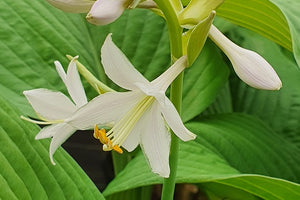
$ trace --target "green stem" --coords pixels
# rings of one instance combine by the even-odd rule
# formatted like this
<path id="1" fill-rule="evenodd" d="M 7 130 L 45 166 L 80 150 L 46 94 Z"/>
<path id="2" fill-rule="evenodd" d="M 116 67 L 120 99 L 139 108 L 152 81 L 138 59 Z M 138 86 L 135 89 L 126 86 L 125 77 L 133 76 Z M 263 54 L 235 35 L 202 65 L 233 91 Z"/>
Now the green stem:
<path id="1" fill-rule="evenodd" d="M 165 17 L 168 28 L 170 43 L 171 54 L 172 62 L 173 63 L 179 58 L 183 55 L 182 48 L 182 34 L 183 30 L 180 25 L 178 21 L 176 12 L 178 8 L 174 7 L 169 0 L 156 0 L 157 5 L 162 11 Z M 161 200 L 173 200 L 176 182 L 176 177 L 178 161 L 179 145 L 179 140 L 176 135 L 172 131 L 171 138 L 171 143 L 169 161 L 170 169 L 170 173 L 169 178 L 165 178 L 163 184 L 162 195 Z M 174 105 L 180 115 L 181 111 L 182 97 L 183 75 L 182 72 L 173 82 L 171 85 L 171 90 L 170 99 Z"/>
<path id="2" fill-rule="evenodd" d="M 155 0 L 158 6 L 162 11 L 165 17 L 165 18 L 168 28 L 170 42 L 170 46 L 172 58 L 172 62 L 174 62 L 179 58 L 182 56 L 182 32 L 183 30 L 180 25 L 178 21 L 177 16 L 175 9 L 172 4 L 168 1 L 170 0 Z"/>
<path id="3" fill-rule="evenodd" d="M 171 143 L 169 160 L 170 170 L 170 174 L 169 178 L 164 179 L 162 193 L 162 200 L 173 200 L 174 192 L 175 191 L 176 177 L 178 161 L 179 145 L 179 140 L 177 136 L 172 132 L 171 137 Z M 170 98 L 177 110 L 180 115 L 181 110 L 182 96 L 183 75 L 183 73 L 181 73 L 173 82 L 171 86 L 171 93 Z"/>

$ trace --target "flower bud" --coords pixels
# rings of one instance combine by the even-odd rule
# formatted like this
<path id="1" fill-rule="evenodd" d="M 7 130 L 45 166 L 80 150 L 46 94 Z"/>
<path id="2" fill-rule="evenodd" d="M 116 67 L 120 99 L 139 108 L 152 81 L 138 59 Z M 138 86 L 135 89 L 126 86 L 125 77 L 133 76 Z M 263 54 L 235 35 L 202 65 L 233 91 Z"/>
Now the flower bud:
<path id="1" fill-rule="evenodd" d="M 92 7 L 89 13 L 87 14 L 86 19 L 91 23 L 97 25 L 105 25 L 111 23 L 121 16 L 121 15 L 126 8 L 131 4 L 132 0 L 97 0 Z"/>
<path id="2" fill-rule="evenodd" d="M 95 2 L 94 0 L 47 0 L 51 5 L 65 12 L 78 13 L 87 13 Z"/>
<path id="3" fill-rule="evenodd" d="M 213 10 L 214 10 L 224 2 L 224 0 L 191 0 L 187 6 L 179 12 L 178 17 L 179 22 L 182 27 L 189 29 L 195 26 L 196 25 L 201 21 L 208 17 Z"/>
<path id="4" fill-rule="evenodd" d="M 265 59 L 255 52 L 242 48 L 235 44 L 222 34 L 217 28 L 212 25 L 209 34 L 210 38 L 220 47 L 227 56 L 231 62 L 236 73 L 240 78 L 242 80 L 249 85 L 253 87 L 258 89 L 271 90 L 278 90 L 282 87 L 282 83 L 278 76 L 272 67 Z"/>

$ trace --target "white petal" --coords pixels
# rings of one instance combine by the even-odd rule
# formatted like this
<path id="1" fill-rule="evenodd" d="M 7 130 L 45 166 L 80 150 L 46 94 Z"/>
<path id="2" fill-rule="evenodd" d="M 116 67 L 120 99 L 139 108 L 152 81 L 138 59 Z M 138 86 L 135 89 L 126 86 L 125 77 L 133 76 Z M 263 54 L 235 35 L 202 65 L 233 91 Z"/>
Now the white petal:
<path id="1" fill-rule="evenodd" d="M 244 82 L 253 87 L 258 89 L 273 90 L 278 90 L 282 87 L 282 83 L 278 76 L 270 64 L 263 58 L 258 54 L 252 51 L 242 48 L 238 46 L 232 42 L 221 33 L 217 28 L 212 25 L 209 34 L 213 41 L 220 47 L 230 60 L 236 73 Z"/>
<path id="2" fill-rule="evenodd" d="M 92 7 L 86 18 L 90 23 L 97 25 L 105 25 L 111 23 L 121 16 L 123 12 L 128 6 L 128 0 L 97 0 Z"/>
<path id="3" fill-rule="evenodd" d="M 113 122 L 117 122 L 121 118 L 139 101 L 144 97 L 144 94 L 140 92 L 135 92 L 129 91 L 131 92 L 108 92 L 104 94 L 98 96 L 79 109 L 70 119 L 66 120 L 66 122 L 69 122 L 72 126 L 76 127 L 81 130 L 92 128 L 95 124 L 104 125 Z"/>
<path id="4" fill-rule="evenodd" d="M 74 57 L 71 61 L 68 67 L 66 79 L 66 86 L 70 95 L 75 103 L 77 107 L 80 107 L 87 103 L 87 100 L 84 89 L 81 82 L 77 69 L 76 64 L 76 59 L 79 57 Z"/>
<path id="5" fill-rule="evenodd" d="M 63 68 L 63 67 L 59 61 L 54 61 L 55 66 L 58 73 L 61 78 L 65 84 L 66 86 L 66 74 Z"/>
<path id="6" fill-rule="evenodd" d="M 62 124 L 56 128 L 56 131 L 58 131 L 54 134 L 50 144 L 49 153 L 50 159 L 53 165 L 55 165 L 55 163 L 53 159 L 53 155 L 58 148 L 77 130 L 75 128 L 65 123 L 64 123 Z"/>
<path id="7" fill-rule="evenodd" d="M 120 49 L 113 43 L 111 38 L 111 34 L 109 34 L 106 39 L 101 49 L 101 56 L 102 62 L 105 72 L 110 79 L 121 87 L 122 87 L 129 90 L 134 90 L 138 89 L 135 84 L 137 82 L 147 84 L 150 82 L 144 78 L 134 67 Z"/>
<path id="8" fill-rule="evenodd" d="M 45 127 L 41 129 L 41 131 L 37 134 L 35 138 L 36 140 L 48 138 L 52 137 L 57 133 L 62 132 L 60 131 L 64 128 L 65 124 L 66 123 L 58 123 L 60 124 L 55 124 L 48 126 Z"/>
<path id="9" fill-rule="evenodd" d="M 68 66 L 67 73 L 67 75 L 65 72 L 62 66 L 59 61 L 55 61 L 54 64 L 55 62 L 56 69 L 61 78 L 65 84 L 67 88 L 68 92 L 72 98 L 77 107 L 78 108 L 87 103 L 87 100 L 84 89 L 81 82 L 77 69 L 76 65 L 76 61 L 78 57 L 79 56 L 75 56 L 70 62 Z"/>
<path id="10" fill-rule="evenodd" d="M 56 92 L 45 89 L 33 89 L 35 90 L 31 90 L 25 91 L 23 92 L 29 102 L 37 114 L 44 119 L 49 120 L 61 120 L 66 118 L 70 116 L 76 109 L 75 105 L 63 94 L 60 92 Z"/>
<path id="11" fill-rule="evenodd" d="M 94 3 L 96 1 L 92 0 L 47 0 L 50 4 L 59 9 L 65 12 L 78 13 L 84 13 L 88 12 Z"/>
<path id="12" fill-rule="evenodd" d="M 195 139 L 196 135 L 189 131 L 184 125 L 176 109 L 170 100 L 166 97 L 165 97 L 164 101 L 158 100 L 162 114 L 163 114 L 164 118 L 169 126 L 173 131 L 181 140 L 186 141 Z"/>
<path id="13" fill-rule="evenodd" d="M 187 57 L 185 56 L 183 56 L 177 60 L 171 67 L 158 77 L 150 83 L 156 88 L 159 88 L 159 90 L 164 91 L 164 93 L 169 86 L 174 80 L 187 66 Z"/>
<path id="14" fill-rule="evenodd" d="M 159 106 L 157 102 L 155 102 L 150 110 L 146 114 L 145 112 L 144 123 L 145 125 L 144 130 L 142 133 L 142 138 L 141 147 L 150 165 L 153 172 L 156 173 L 165 178 L 169 177 L 170 170 L 169 165 L 170 138 L 170 134 L 167 129 L 165 125 L 159 109 Z"/>

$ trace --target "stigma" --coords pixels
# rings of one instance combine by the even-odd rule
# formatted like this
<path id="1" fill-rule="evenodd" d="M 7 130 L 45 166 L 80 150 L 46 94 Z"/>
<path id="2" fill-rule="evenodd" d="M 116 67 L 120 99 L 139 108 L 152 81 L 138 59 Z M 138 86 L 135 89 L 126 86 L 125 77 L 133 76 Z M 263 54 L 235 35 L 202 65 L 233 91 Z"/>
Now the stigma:
<path id="1" fill-rule="evenodd" d="M 117 145 L 113 145 L 112 141 L 107 137 L 105 129 L 103 128 L 99 130 L 96 124 L 94 127 L 94 132 L 93 136 L 97 139 L 99 139 L 99 140 L 103 145 L 103 150 L 105 151 L 109 151 L 113 150 L 121 154 L 123 153 L 123 150 Z"/>

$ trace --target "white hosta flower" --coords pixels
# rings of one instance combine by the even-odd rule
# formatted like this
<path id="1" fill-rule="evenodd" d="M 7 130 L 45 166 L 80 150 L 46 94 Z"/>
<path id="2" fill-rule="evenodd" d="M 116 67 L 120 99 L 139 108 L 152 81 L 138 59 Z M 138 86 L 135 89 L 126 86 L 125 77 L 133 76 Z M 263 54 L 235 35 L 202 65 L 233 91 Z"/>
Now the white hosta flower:
<path id="1" fill-rule="evenodd" d="M 73 115 L 78 109 L 87 103 L 87 99 L 82 85 L 80 79 L 76 66 L 77 55 L 70 63 L 67 70 L 67 75 L 58 61 L 55 61 L 56 70 L 65 84 L 73 102 L 61 92 L 55 92 L 50 90 L 44 89 L 36 89 L 25 91 L 24 90 L 24 94 L 31 105 L 35 111 L 37 115 L 42 121 L 37 121 L 29 119 L 22 117 L 24 119 L 34 123 L 47 125 L 52 124 L 49 126 L 47 126 L 42 129 L 41 130 L 36 137 L 36 139 L 41 139 L 46 138 L 53 137 L 51 142 L 49 151 L 51 162 L 55 164 L 53 160 L 53 155 L 57 148 L 68 138 L 77 130 L 67 123 L 66 124 L 67 119 Z"/>
<path id="2" fill-rule="evenodd" d="M 97 25 L 105 25 L 111 23 L 121 16 L 124 11 L 132 2 L 132 0 L 97 0 L 93 5 L 91 9 L 87 15 L 86 18 L 90 23 Z"/>
<path id="3" fill-rule="evenodd" d="M 131 91 L 125 92 L 108 92 L 97 97 L 81 108 L 66 122 L 77 129 L 86 129 L 96 124 L 101 125 L 112 123 L 113 127 L 106 133 L 104 129 L 99 130 L 96 126 L 94 136 L 99 139 L 105 151 L 112 150 L 122 153 L 121 146 L 130 151 L 134 150 L 139 143 L 149 162 L 153 172 L 157 173 L 161 176 L 165 177 L 169 177 L 169 165 L 170 135 L 166 123 L 181 140 L 186 141 L 194 139 L 195 135 L 188 130 L 184 125 L 179 115 L 171 101 L 165 95 L 165 91 L 178 74 L 182 72 L 186 66 L 187 62 L 186 57 L 181 58 L 165 72 L 157 78 L 151 82 L 144 78 L 132 65 L 125 56 L 115 45 L 112 41 L 110 34 L 106 39 L 102 47 L 101 52 L 102 63 L 106 73 L 109 78 L 121 87 Z"/>
<path id="4" fill-rule="evenodd" d="M 91 23 L 97 25 L 105 25 L 111 23 L 121 16 L 126 8 L 133 8 L 137 6 L 140 0 L 47 0 L 50 4 L 59 9 L 65 12 L 78 13 L 88 13 L 86 19 Z"/>
<path id="5" fill-rule="evenodd" d="M 271 90 L 279 90 L 282 86 L 281 81 L 276 73 L 272 67 L 265 59 L 255 52 L 242 48 L 235 44 L 222 34 L 216 27 L 212 25 L 210 29 L 209 34 L 210 38 L 220 47 L 227 56 L 231 62 L 236 73 L 244 82 L 253 87 L 258 89 Z"/>

